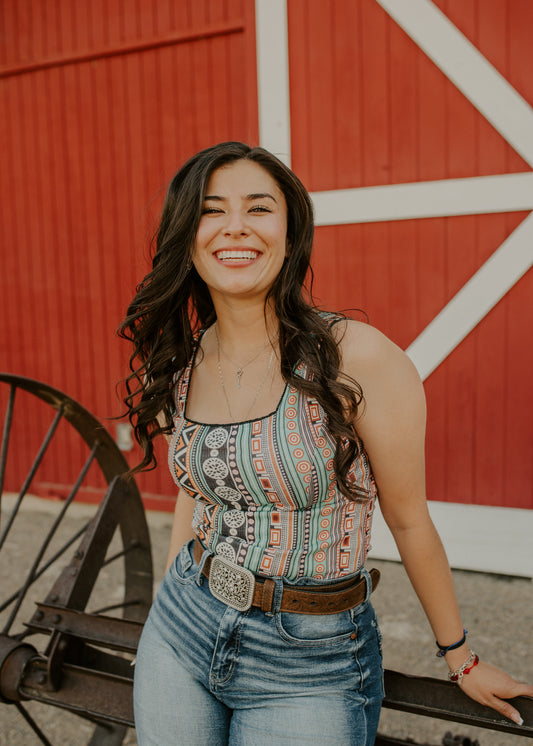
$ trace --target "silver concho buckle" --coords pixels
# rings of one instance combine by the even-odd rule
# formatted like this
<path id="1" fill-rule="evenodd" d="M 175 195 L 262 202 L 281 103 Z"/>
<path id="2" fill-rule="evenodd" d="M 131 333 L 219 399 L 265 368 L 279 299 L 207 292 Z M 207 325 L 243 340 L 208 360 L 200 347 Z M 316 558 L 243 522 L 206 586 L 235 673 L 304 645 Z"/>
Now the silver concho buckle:
<path id="1" fill-rule="evenodd" d="M 255 582 L 254 574 L 247 569 L 239 566 L 218 555 L 212 557 L 209 575 L 209 588 L 213 596 L 225 604 L 241 612 L 247 611 L 252 604 Z"/>

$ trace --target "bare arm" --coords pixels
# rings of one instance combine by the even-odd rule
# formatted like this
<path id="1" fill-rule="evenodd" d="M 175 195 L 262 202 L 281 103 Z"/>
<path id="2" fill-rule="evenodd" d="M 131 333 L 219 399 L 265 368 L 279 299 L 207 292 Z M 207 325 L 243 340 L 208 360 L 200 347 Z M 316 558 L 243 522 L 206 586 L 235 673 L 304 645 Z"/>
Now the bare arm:
<path id="1" fill-rule="evenodd" d="M 378 487 L 381 510 L 394 538 L 410 580 L 420 600 L 436 639 L 444 646 L 462 639 L 463 629 L 450 570 L 442 544 L 428 512 L 425 491 L 424 447 L 426 410 L 423 387 L 416 370 L 407 356 L 395 345 L 373 328 L 354 323 L 348 325 L 342 348 L 345 369 L 362 385 L 366 407 L 356 423 L 357 430 L 364 442 Z M 520 684 L 499 670 L 482 662 L 463 678 L 462 687 L 474 699 L 489 705 L 511 719 L 519 721 L 519 714 L 510 704 L 500 699 L 523 695 L 533 696 L 533 688 Z M 466 644 L 446 655 L 446 660 L 451 670 L 460 667 L 470 655 Z"/>
<path id="2" fill-rule="evenodd" d="M 172 527 L 169 550 L 166 567 L 167 571 L 175 557 L 183 545 L 195 535 L 191 525 L 195 502 L 184 490 L 180 489 L 177 496 Z"/>

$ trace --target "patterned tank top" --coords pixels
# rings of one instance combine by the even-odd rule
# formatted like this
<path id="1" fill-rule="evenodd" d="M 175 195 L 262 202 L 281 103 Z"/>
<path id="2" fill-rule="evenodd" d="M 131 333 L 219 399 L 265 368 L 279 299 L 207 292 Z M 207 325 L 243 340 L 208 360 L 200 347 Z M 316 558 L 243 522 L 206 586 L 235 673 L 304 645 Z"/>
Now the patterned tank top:
<path id="1" fill-rule="evenodd" d="M 169 448 L 169 467 L 175 482 L 195 499 L 193 530 L 208 549 L 260 575 L 267 576 L 283 576 L 292 581 L 300 578 L 333 579 L 356 573 L 364 563 L 370 546 L 371 519 L 376 495 L 376 487 L 364 449 L 350 467 L 349 478 L 369 494 L 364 502 L 349 501 L 337 488 L 334 468 L 334 441 L 327 429 L 324 409 L 315 400 L 287 385 L 275 411 L 261 418 L 229 424 L 203 424 L 188 419 L 186 415 L 187 395 L 196 352 L 184 371 L 176 376 L 174 391 L 175 410 L 173 432 Z M 305 366 L 297 365 L 297 374 L 305 376 Z"/>

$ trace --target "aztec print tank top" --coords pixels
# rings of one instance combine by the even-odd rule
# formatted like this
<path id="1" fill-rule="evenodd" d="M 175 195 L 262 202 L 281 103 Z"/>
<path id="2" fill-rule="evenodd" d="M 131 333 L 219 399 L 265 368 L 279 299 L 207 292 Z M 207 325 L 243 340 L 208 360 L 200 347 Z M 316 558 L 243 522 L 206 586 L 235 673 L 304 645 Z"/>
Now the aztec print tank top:
<path id="1" fill-rule="evenodd" d="M 184 371 L 176 376 L 174 392 L 175 408 L 174 427 L 169 449 L 169 467 L 176 484 L 196 500 L 192 527 L 200 540 L 211 551 L 262 576 L 283 576 L 289 580 L 302 578 L 335 579 L 356 573 L 364 563 L 370 546 L 371 519 L 376 495 L 376 487 L 366 453 L 363 449 L 352 465 L 349 474 L 352 480 L 367 491 L 369 496 L 364 502 L 355 502 L 346 498 L 337 488 L 333 460 L 335 445 L 325 423 L 325 413 L 317 401 L 287 385 L 275 411 L 261 418 L 229 424 L 202 424 L 186 418 L 187 393 L 200 338 L 200 332 L 195 352 Z M 296 370 L 299 375 L 305 375 L 305 365 L 299 364 Z"/>

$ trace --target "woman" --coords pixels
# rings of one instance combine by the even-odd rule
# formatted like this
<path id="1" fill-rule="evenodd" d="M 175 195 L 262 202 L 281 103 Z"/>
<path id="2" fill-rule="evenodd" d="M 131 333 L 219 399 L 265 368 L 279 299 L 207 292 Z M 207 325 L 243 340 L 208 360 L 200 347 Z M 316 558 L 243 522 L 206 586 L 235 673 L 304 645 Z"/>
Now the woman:
<path id="1" fill-rule="evenodd" d="M 411 362 L 399 348 L 371 326 L 317 310 L 304 291 L 313 237 L 312 207 L 307 192 L 294 174 L 266 150 L 225 142 L 196 154 L 173 178 L 164 206 L 152 269 L 139 288 L 120 333 L 134 343 L 126 403 L 145 456 L 139 468 L 156 465 L 151 441 L 162 432 L 169 440 L 169 468 L 179 487 L 166 574 L 146 623 L 138 652 L 135 676 L 135 712 L 139 743 L 156 745 L 373 744 L 383 695 L 380 636 L 370 598 L 380 574 L 365 570 L 373 506 L 378 494 L 381 508 L 451 673 L 466 693 L 520 723 L 519 713 L 503 699 L 533 691 L 482 661 L 468 648 L 445 554 L 427 511 L 424 482 L 425 401 L 421 382 Z"/>

